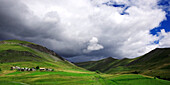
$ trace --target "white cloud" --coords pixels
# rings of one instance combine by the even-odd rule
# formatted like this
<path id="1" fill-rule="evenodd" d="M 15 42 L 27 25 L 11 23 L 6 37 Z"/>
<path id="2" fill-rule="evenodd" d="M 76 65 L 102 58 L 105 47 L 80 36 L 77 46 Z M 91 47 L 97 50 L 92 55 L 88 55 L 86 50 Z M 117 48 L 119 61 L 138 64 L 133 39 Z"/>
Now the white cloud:
<path id="1" fill-rule="evenodd" d="M 166 13 L 157 5 L 158 0 L 112 0 L 109 4 L 113 4 L 112 2 L 125 5 L 125 7 L 113 7 L 102 4 L 110 1 L 110 0 L 19 0 L 28 7 L 29 14 L 27 15 L 23 14 L 23 16 L 28 17 L 33 17 L 25 20 L 23 18 L 24 25 L 28 26 L 30 30 L 31 29 L 39 33 L 36 37 L 30 38 L 25 38 L 21 37 L 21 39 L 30 40 L 35 42 L 40 43 L 54 50 L 60 54 L 67 57 L 72 56 L 79 56 L 83 55 L 94 56 L 102 56 L 106 57 L 110 56 L 119 58 L 122 57 L 134 57 L 142 55 L 147 52 L 159 46 L 157 44 L 150 44 L 159 39 L 159 36 L 154 36 L 149 33 L 150 30 L 160 25 L 160 24 L 165 18 Z M 169 33 L 165 33 L 168 35 L 164 35 L 164 38 L 160 40 L 161 46 L 169 46 L 169 42 L 165 40 L 169 40 Z M 126 11 L 129 14 L 121 15 L 121 14 L 126 7 L 129 7 Z"/>
<path id="2" fill-rule="evenodd" d="M 98 44 L 98 38 L 101 40 L 101 42 L 100 43 L 107 47 L 112 48 L 113 53 L 107 53 L 114 57 L 118 56 L 125 57 L 132 57 L 141 55 L 155 48 L 156 46 L 151 45 L 147 45 L 159 38 L 150 34 L 149 35 L 149 30 L 154 28 L 155 27 L 159 26 L 159 23 L 165 19 L 165 12 L 160 9 L 157 5 L 158 0 L 141 0 L 143 1 L 137 0 L 126 1 L 122 0 L 112 0 L 112 2 L 116 2 L 118 4 L 124 4 L 130 7 L 125 11 L 129 13 L 129 15 L 121 15 L 120 12 L 125 9 L 123 8 L 107 6 L 102 3 L 106 3 L 110 0 L 78 0 L 80 1 L 73 0 L 57 1 L 59 0 L 52 1 L 44 0 L 40 2 L 38 1 L 29 0 L 28 3 L 24 3 L 32 10 L 35 15 L 43 17 L 43 16 L 48 14 L 50 12 L 56 11 L 58 16 L 60 20 L 59 24 L 62 28 L 62 32 L 61 36 L 65 39 L 61 44 L 57 42 L 61 42 L 59 41 L 55 41 L 55 38 L 54 39 L 55 43 L 64 47 L 58 47 L 54 48 L 59 50 L 62 48 L 63 50 L 72 49 L 72 48 L 76 49 L 80 54 L 83 52 L 77 50 L 79 50 L 86 48 L 88 51 L 98 50 L 103 49 L 102 45 Z M 86 45 L 84 45 L 92 36 L 93 38 L 90 41 L 87 48 L 86 47 Z M 55 37 L 55 32 L 55 31 L 51 32 L 53 33 Z M 97 38 L 93 37 L 94 36 L 99 37 Z M 63 44 L 63 43 L 67 44 L 63 46 Z M 79 44 L 79 47 L 75 45 Z M 36 10 L 39 9 L 41 10 Z M 56 28 L 58 27 L 57 25 Z M 67 43 L 70 42 L 72 43 Z"/>
<path id="3" fill-rule="evenodd" d="M 159 43 L 159 47 L 163 48 L 168 47 L 170 47 L 170 32 L 165 32 L 165 30 L 163 28 L 159 34 L 159 39 L 160 37 Z"/>
<path id="4" fill-rule="evenodd" d="M 100 50 L 104 48 L 102 45 L 98 44 L 98 38 L 94 37 L 92 37 L 92 38 L 89 42 L 89 44 L 87 48 L 87 51 L 91 51 Z"/>

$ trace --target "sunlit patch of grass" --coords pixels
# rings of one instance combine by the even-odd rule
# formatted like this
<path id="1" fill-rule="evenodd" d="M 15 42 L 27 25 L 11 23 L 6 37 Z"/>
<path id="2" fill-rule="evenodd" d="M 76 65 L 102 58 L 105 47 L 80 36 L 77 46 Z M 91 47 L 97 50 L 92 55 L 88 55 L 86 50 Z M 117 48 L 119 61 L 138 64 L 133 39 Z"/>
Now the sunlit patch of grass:
<path id="1" fill-rule="evenodd" d="M 23 85 L 23 83 L 17 82 L 5 81 L 0 81 L 0 85 Z"/>
<path id="2" fill-rule="evenodd" d="M 14 73 L 5 74 L 8 75 L 15 75 L 23 73 L 21 72 L 12 72 Z"/>
<path id="3" fill-rule="evenodd" d="M 91 74 L 79 73 L 73 73 L 61 71 L 57 71 L 59 72 L 34 72 L 28 75 L 56 75 L 69 76 L 91 76 L 95 74 Z"/>
<path id="4" fill-rule="evenodd" d="M 158 79 L 151 78 L 140 75 L 121 75 L 117 77 L 116 77 L 110 80 L 118 84 L 119 85 L 169 85 L 170 83 L 169 81 L 162 80 Z"/>

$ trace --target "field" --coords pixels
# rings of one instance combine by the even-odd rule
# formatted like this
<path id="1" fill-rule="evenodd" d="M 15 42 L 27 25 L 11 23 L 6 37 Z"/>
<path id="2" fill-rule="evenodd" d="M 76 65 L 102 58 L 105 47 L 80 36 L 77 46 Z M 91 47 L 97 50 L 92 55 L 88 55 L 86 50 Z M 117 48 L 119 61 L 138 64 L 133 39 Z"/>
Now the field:
<path id="1" fill-rule="evenodd" d="M 2 71 L 0 71 L 0 85 L 169 85 L 170 83 L 170 81 L 163 80 L 155 78 L 142 75 L 128 74 L 106 74 L 89 71 L 75 66 L 74 65 L 70 66 L 69 65 L 71 64 L 63 62 L 59 61 L 61 62 L 41 62 L 43 63 L 37 62 L 20 62 L 6 63 L 0 64 L 0 69 L 1 67 Z M 35 67 L 39 65 L 41 67 L 49 68 L 53 68 L 55 70 L 51 72 L 47 71 L 42 71 L 36 70 L 38 71 L 32 71 L 28 72 L 28 71 L 23 72 L 15 70 L 10 70 L 10 67 L 14 65 L 16 65 L 22 67 Z"/>
<path id="2" fill-rule="evenodd" d="M 46 72 L 37 71 L 33 72 L 28 72 L 12 71 L 8 70 L 8 71 L 1 72 L 0 81 L 0 85 L 169 85 L 170 83 L 170 81 L 163 80 L 157 79 L 152 78 L 154 77 L 149 77 L 141 75 L 128 74 L 120 75 L 102 74 L 100 74 L 93 72 L 83 70 L 71 69 L 66 69 L 62 71 Z"/>

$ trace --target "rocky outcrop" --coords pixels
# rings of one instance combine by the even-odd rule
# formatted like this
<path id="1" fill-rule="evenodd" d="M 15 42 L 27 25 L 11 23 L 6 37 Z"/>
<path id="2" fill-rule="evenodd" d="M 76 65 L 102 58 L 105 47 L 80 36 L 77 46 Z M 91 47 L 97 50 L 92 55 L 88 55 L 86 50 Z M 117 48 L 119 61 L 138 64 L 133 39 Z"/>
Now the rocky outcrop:
<path id="1" fill-rule="evenodd" d="M 43 47 L 43 46 L 32 43 L 28 43 L 28 41 L 26 44 L 26 41 L 19 41 L 19 40 L 16 42 L 12 42 L 4 41 L 0 41 L 0 44 L 18 44 L 19 45 L 28 47 L 36 50 L 42 52 L 49 54 L 60 59 L 61 60 L 66 61 L 66 60 L 53 51 L 48 49 L 49 48 Z"/>
<path id="2" fill-rule="evenodd" d="M 33 44 L 29 44 L 25 46 L 29 47 L 33 49 L 37 49 L 36 50 L 50 54 L 57 57 L 62 60 L 66 60 L 64 59 L 57 54 L 53 51 L 48 49 L 45 47 L 38 45 Z"/>

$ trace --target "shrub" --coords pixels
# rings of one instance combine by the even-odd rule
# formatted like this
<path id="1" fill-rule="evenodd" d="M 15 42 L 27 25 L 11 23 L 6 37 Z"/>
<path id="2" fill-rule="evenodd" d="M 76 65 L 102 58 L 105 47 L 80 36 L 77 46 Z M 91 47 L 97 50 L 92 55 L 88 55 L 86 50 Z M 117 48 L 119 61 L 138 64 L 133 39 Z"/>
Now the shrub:
<path id="1" fill-rule="evenodd" d="M 51 70 L 54 71 L 54 69 Z"/>
<path id="2" fill-rule="evenodd" d="M 36 68 L 38 71 L 39 67 L 39 66 L 37 66 Z"/>
<path id="3" fill-rule="evenodd" d="M 98 74 L 102 73 L 100 71 L 96 70 L 96 73 Z"/>
<path id="4" fill-rule="evenodd" d="M 156 77 L 153 78 L 156 79 Z"/>
<path id="5" fill-rule="evenodd" d="M 1 69 L 0 67 L 0 71 L 3 71 Z"/>

